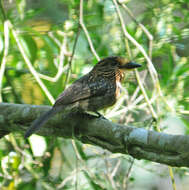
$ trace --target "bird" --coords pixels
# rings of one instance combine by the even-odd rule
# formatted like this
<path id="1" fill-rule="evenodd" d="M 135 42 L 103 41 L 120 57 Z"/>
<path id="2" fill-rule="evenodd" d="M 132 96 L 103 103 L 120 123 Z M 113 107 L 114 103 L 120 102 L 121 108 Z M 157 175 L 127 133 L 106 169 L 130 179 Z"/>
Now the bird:
<path id="1" fill-rule="evenodd" d="M 106 108 L 115 104 L 120 94 L 120 84 L 123 80 L 126 71 L 141 67 L 141 64 L 131 61 L 123 57 L 117 56 L 110 56 L 101 60 L 93 67 L 91 71 L 80 78 L 74 82 L 59 95 L 51 109 L 43 114 L 33 122 L 29 129 L 25 132 L 25 138 L 27 138 L 32 134 L 38 131 L 42 126 L 46 124 L 48 120 L 58 113 L 64 110 L 68 110 L 68 112 L 78 112 L 82 113 L 93 112 L 97 114 L 99 118 L 102 116 L 98 111 L 104 108 Z"/>

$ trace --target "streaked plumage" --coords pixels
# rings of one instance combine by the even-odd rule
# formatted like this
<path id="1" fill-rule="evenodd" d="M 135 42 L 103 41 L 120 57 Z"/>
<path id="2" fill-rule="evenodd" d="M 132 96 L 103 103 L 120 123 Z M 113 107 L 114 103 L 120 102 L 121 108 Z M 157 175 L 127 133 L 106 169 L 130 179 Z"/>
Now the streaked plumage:
<path id="1" fill-rule="evenodd" d="M 122 82 L 124 75 L 124 71 L 142 66 L 138 64 L 127 60 L 121 57 L 108 57 L 98 62 L 89 73 L 77 80 L 60 94 L 56 101 L 51 110 L 47 112 L 34 121 L 33 123 L 26 133 L 24 137 L 28 137 L 42 126 L 54 115 L 58 112 L 60 112 L 64 110 L 71 111 L 81 112 L 90 111 L 96 112 L 101 109 L 111 106 L 115 103 L 120 93 L 120 91 L 118 83 Z"/>

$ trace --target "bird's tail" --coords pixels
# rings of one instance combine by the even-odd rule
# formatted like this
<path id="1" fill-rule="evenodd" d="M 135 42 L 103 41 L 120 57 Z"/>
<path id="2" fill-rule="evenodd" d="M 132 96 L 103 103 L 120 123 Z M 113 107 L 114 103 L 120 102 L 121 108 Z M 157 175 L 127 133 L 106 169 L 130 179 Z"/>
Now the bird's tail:
<path id="1" fill-rule="evenodd" d="M 60 107 L 53 107 L 52 109 L 48 111 L 43 114 L 33 122 L 31 126 L 26 132 L 24 137 L 27 138 L 32 134 L 40 129 L 48 120 L 58 112 L 60 111 Z"/>

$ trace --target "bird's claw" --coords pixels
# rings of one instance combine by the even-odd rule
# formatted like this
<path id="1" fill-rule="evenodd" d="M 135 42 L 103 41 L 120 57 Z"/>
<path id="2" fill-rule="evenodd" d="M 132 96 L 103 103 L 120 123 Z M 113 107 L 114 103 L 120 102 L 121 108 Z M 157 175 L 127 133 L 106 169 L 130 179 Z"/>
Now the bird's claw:
<path id="1" fill-rule="evenodd" d="M 108 119 L 104 117 L 101 113 L 97 112 L 95 112 L 98 116 L 98 118 L 108 120 Z"/>

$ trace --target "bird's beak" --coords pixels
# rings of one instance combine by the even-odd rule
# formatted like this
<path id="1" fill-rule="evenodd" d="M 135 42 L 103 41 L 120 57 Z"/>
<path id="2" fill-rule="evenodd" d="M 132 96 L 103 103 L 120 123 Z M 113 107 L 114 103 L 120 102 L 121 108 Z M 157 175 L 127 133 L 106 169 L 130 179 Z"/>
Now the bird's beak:
<path id="1" fill-rule="evenodd" d="M 122 69 L 132 69 L 137 68 L 142 66 L 143 65 L 130 61 L 132 62 L 129 62 L 125 64 L 120 68 Z"/>

